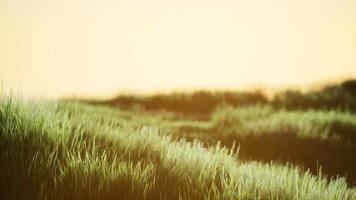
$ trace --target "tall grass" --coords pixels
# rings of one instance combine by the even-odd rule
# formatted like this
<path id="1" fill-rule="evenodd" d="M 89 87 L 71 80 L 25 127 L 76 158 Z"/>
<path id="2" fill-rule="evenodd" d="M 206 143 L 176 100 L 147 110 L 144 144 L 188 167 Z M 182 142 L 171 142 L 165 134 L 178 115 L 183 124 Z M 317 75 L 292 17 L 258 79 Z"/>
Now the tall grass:
<path id="1" fill-rule="evenodd" d="M 0 199 L 7 199 L 331 199 L 355 199 L 355 190 L 349 188 L 343 179 L 338 179 L 328 182 L 322 175 L 314 176 L 307 172 L 303 172 L 296 168 L 271 164 L 247 163 L 238 162 L 234 151 L 218 146 L 207 149 L 198 142 L 172 141 L 169 137 L 160 135 L 158 129 L 147 127 L 136 128 L 124 123 L 119 124 L 115 123 L 116 119 L 108 120 L 103 120 L 91 112 L 85 112 L 86 107 L 82 105 L 69 105 L 51 102 L 27 102 L 13 98 L 2 98 L 0 102 Z"/>
<path id="2" fill-rule="evenodd" d="M 322 167 L 324 173 L 330 176 L 346 176 L 349 183 L 356 184 L 356 158 L 354 154 L 356 150 L 356 115 L 351 113 L 333 110 L 329 111 L 316 110 L 298 111 L 278 110 L 270 106 L 257 106 L 238 108 L 228 106 L 221 107 L 212 115 L 213 131 L 209 135 L 214 138 L 221 141 L 228 146 L 235 140 L 240 146 L 240 157 L 267 162 L 273 160 L 284 162 L 289 162 L 306 167 L 317 174 L 318 166 Z"/>
<path id="3" fill-rule="evenodd" d="M 332 110 L 330 111 L 311 110 L 305 111 L 297 111 L 277 110 L 270 106 L 264 106 L 258 105 L 249 107 L 237 108 L 230 106 L 222 106 L 215 111 L 212 116 L 212 120 L 219 131 L 237 135 L 237 137 L 243 137 L 244 135 L 255 134 L 278 134 L 282 132 L 285 133 L 293 134 L 299 137 L 310 138 L 341 140 L 351 142 L 356 144 L 356 115 L 351 113 Z"/>

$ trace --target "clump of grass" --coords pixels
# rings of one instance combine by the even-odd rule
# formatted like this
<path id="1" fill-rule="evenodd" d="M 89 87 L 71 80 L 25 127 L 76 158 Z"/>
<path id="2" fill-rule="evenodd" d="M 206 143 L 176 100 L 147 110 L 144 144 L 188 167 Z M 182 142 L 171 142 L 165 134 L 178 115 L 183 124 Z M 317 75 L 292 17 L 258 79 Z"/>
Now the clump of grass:
<path id="1" fill-rule="evenodd" d="M 94 111 L 86 112 L 88 108 L 83 105 L 66 104 L 50 102 L 31 102 L 3 97 L 0 101 L 0 198 L 5 199 L 162 199 L 344 199 L 355 199 L 355 190 L 348 188 L 346 182 L 341 178 L 328 182 L 322 175 L 314 176 L 307 172 L 303 172 L 297 168 L 272 164 L 242 163 L 236 160 L 236 151 L 218 146 L 207 149 L 198 142 L 173 141 L 167 136 L 160 135 L 158 129 L 149 127 L 137 127 L 124 123 L 119 123 L 115 118 L 103 120 L 103 114 L 96 115 Z"/>
<path id="2" fill-rule="evenodd" d="M 270 106 L 266 106 L 260 105 L 245 107 L 241 108 L 237 108 L 230 105 L 222 105 L 216 109 L 216 110 L 212 115 L 211 120 L 214 124 L 220 135 L 224 137 L 227 134 L 235 134 L 241 137 L 246 134 L 249 134 L 249 127 L 248 123 L 255 120 L 260 119 L 265 119 L 270 116 L 274 113 L 274 109 Z"/>
<path id="3" fill-rule="evenodd" d="M 299 137 L 308 138 L 315 138 L 323 140 L 328 139 L 339 139 L 354 143 L 356 143 L 356 115 L 351 113 L 332 110 L 332 111 L 311 110 L 305 111 L 297 111 L 277 110 L 269 106 L 262 106 L 258 105 L 256 106 L 239 108 L 235 108 L 231 106 L 227 106 L 217 109 L 212 118 L 213 121 L 218 130 L 231 134 L 236 134 L 236 137 L 241 137 L 252 134 L 271 134 L 288 133 L 293 134 Z"/>
<path id="4" fill-rule="evenodd" d="M 209 135 L 216 140 L 222 141 L 224 145 L 230 146 L 234 141 L 240 145 L 240 158 L 251 160 L 250 159 L 268 162 L 271 160 L 282 162 L 287 162 L 303 166 L 311 171 L 315 174 L 318 170 L 317 166 L 322 167 L 323 171 L 328 177 L 343 176 L 347 177 L 348 182 L 354 184 L 356 179 L 355 166 L 356 161 L 354 154 L 356 147 L 356 115 L 351 113 L 333 110 L 329 111 L 316 110 L 300 111 L 279 110 L 268 106 L 257 106 L 240 108 L 229 106 L 222 107 L 213 114 L 212 121 L 216 131 L 205 135 Z"/>

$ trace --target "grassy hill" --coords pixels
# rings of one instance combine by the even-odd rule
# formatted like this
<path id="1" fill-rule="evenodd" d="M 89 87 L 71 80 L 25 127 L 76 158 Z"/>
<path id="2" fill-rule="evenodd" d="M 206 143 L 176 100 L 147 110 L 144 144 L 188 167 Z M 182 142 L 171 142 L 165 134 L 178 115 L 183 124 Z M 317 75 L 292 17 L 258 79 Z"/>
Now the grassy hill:
<path id="1" fill-rule="evenodd" d="M 356 199 L 355 178 L 356 161 L 353 155 L 356 151 L 356 127 L 353 86 L 351 81 L 319 91 L 313 91 L 302 94 L 297 98 L 279 93 L 270 101 L 260 93 L 247 94 L 223 92 L 214 93 L 202 92 L 195 94 L 174 94 L 170 96 L 124 97 L 104 102 L 92 101 L 32 101 L 11 97 L 0 97 L 0 199 L 152 199 L 283 199 L 306 199 L 315 200 Z"/>
<path id="2" fill-rule="evenodd" d="M 304 92 L 293 90 L 282 91 L 275 94 L 272 98 L 268 98 L 261 92 L 245 92 L 219 91 L 215 92 L 203 91 L 188 93 L 161 94 L 144 96 L 122 96 L 106 101 L 83 101 L 95 105 L 103 105 L 112 108 L 118 108 L 129 112 L 131 116 L 137 115 L 128 120 L 146 124 L 157 126 L 162 130 L 166 130 L 167 134 L 176 138 L 184 138 L 190 140 L 199 139 L 206 147 L 219 143 L 228 148 L 235 144 L 239 146 L 240 152 L 240 159 L 267 162 L 291 163 L 308 169 L 316 175 L 321 167 L 323 172 L 327 177 L 345 176 L 348 182 L 354 185 L 356 184 L 356 137 L 356 80 L 348 80 L 336 85 L 328 85 L 317 90 L 311 90 Z"/>

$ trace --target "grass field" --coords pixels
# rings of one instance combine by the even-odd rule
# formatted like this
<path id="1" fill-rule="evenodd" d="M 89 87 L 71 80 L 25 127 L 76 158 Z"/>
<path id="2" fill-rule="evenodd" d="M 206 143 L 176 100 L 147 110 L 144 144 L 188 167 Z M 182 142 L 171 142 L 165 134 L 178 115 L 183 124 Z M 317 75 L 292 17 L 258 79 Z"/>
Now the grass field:
<path id="1" fill-rule="evenodd" d="M 356 199 L 355 178 L 356 161 L 354 157 L 356 141 L 356 121 L 353 98 L 353 93 L 349 91 L 350 86 L 334 86 L 339 95 L 329 95 L 331 89 L 303 94 L 297 99 L 280 94 L 270 101 L 259 93 L 231 95 L 233 93 L 206 93 L 173 95 L 168 98 L 161 96 L 155 101 L 150 97 L 128 97 L 104 102 L 48 101 L 31 101 L 13 97 L 1 97 L 0 105 L 0 199 L 175 199 L 308 199 L 351 200 Z M 314 106 L 318 99 L 326 104 Z M 204 99 L 211 103 L 204 104 Z"/>

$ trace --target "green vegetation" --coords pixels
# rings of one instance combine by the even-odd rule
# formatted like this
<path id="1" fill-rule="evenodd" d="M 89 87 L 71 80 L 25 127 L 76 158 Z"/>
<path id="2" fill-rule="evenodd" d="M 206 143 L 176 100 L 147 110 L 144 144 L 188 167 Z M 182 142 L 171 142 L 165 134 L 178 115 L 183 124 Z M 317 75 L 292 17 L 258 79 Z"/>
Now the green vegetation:
<path id="1" fill-rule="evenodd" d="M 166 122 L 159 118 L 136 115 L 131 116 L 125 111 L 115 111 L 105 107 L 95 107 L 77 103 L 47 102 L 27 102 L 10 98 L 2 98 L 0 104 L 0 169 L 1 199 L 189 199 L 342 199 L 356 199 L 356 190 L 348 187 L 344 179 L 339 178 L 329 182 L 322 174 L 315 175 L 291 166 L 284 166 L 272 163 L 264 164 L 253 162 L 244 162 L 237 160 L 236 150 L 222 147 L 218 145 L 206 149 L 199 141 L 191 142 L 181 140 L 177 141 L 162 133 L 153 124 L 160 125 L 169 129 Z M 142 124 L 151 123 L 151 127 L 135 124 L 135 119 L 142 119 Z"/>
<path id="2" fill-rule="evenodd" d="M 273 134 L 283 132 L 296 135 L 298 137 L 317 138 L 322 140 L 333 139 L 356 143 L 356 114 L 336 111 L 320 111 L 316 110 L 302 111 L 296 111 L 276 110 L 269 106 L 257 106 L 240 108 L 236 108 L 229 106 L 219 108 L 213 115 L 213 119 L 219 131 L 227 133 L 236 134 L 236 136 L 242 137 L 249 134 Z"/>
<path id="3" fill-rule="evenodd" d="M 137 96 L 122 96 L 106 101 L 83 101 L 91 104 L 108 106 L 128 111 L 133 117 L 131 121 L 157 126 L 163 131 L 175 139 L 182 138 L 191 141 L 198 139 L 206 146 L 212 146 L 219 143 L 229 148 L 236 143 L 240 148 L 240 159 L 268 162 L 273 161 L 283 163 L 291 163 L 302 166 L 317 174 L 320 166 L 328 177 L 345 176 L 350 184 L 356 185 L 356 158 L 354 154 L 356 150 L 356 80 L 348 80 L 336 85 L 329 85 L 317 90 L 311 90 L 304 92 L 293 90 L 279 92 L 269 99 L 264 96 L 262 92 L 211 92 L 203 91 L 191 93 L 181 93 L 161 95 Z"/>
<path id="4" fill-rule="evenodd" d="M 355 81 L 350 80 L 335 86 L 329 86 L 321 90 L 302 93 L 298 91 L 289 91 L 277 94 L 270 101 L 259 92 L 248 93 L 226 92 L 200 92 L 185 94 L 142 96 L 122 96 L 109 101 L 29 101 L 7 97 L 0 98 L 0 199 L 182 199 L 311 199 L 356 199 L 356 156 L 356 110 Z"/>
<path id="5" fill-rule="evenodd" d="M 225 106 L 216 110 L 212 117 L 212 121 L 213 127 L 209 133 L 204 135 L 210 135 L 215 141 L 219 141 L 228 146 L 232 145 L 231 141 L 237 141 L 240 146 L 240 156 L 241 158 L 265 161 L 267 162 L 271 160 L 286 162 L 291 162 L 305 167 L 317 174 L 318 166 L 322 167 L 324 173 L 330 176 L 346 176 L 350 183 L 356 183 L 356 158 L 354 155 L 356 151 L 356 114 L 338 111 L 324 111 L 320 110 L 298 111 L 276 110 L 269 106 L 257 106 L 241 108 L 234 108 L 230 106 Z"/>

